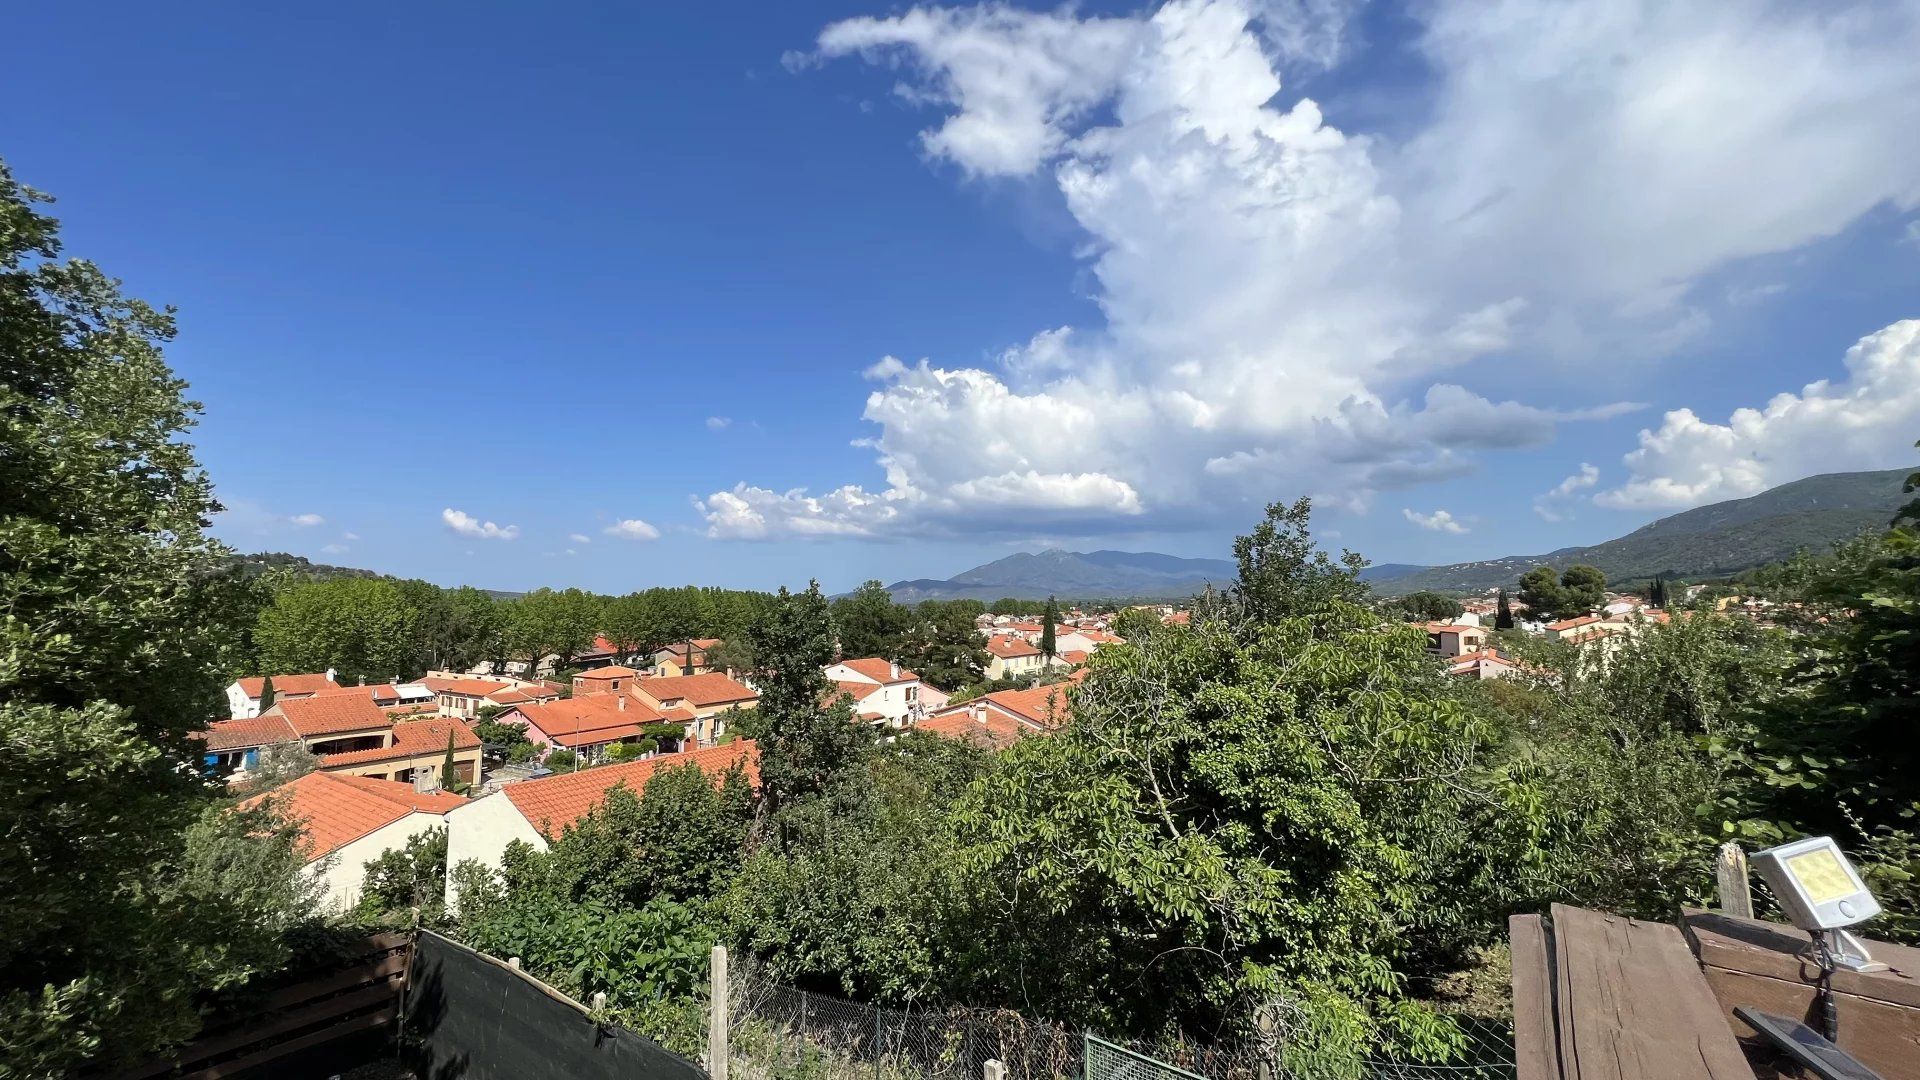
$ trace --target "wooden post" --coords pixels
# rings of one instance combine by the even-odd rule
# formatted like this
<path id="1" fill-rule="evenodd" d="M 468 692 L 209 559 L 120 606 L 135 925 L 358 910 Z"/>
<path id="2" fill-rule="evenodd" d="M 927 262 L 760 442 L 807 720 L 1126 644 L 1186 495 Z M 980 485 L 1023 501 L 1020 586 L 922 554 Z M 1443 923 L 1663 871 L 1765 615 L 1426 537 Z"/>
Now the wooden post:
<path id="1" fill-rule="evenodd" d="M 1719 907 L 1724 914 L 1751 919 L 1753 912 L 1747 857 L 1744 851 L 1737 843 L 1727 842 L 1719 848 L 1716 861 Z"/>
<path id="2" fill-rule="evenodd" d="M 521 958 L 517 956 L 508 957 L 507 963 L 510 968 L 516 971 L 522 970 L 522 965 Z"/>
<path id="3" fill-rule="evenodd" d="M 729 997 L 727 951 L 723 945 L 714 945 L 710 960 L 710 996 L 708 1062 L 707 1072 L 711 1080 L 728 1080 L 728 1045 Z"/>
<path id="4" fill-rule="evenodd" d="M 983 1066 L 983 1080 L 1005 1080 L 1006 1072 L 1004 1064 L 997 1059 L 988 1059 Z"/>

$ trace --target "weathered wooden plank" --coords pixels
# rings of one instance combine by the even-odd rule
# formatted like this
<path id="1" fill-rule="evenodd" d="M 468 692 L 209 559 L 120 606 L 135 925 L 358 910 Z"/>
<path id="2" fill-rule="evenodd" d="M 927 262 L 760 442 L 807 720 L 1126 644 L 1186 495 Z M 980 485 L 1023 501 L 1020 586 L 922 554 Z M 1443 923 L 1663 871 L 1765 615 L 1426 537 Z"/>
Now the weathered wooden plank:
<path id="1" fill-rule="evenodd" d="M 1702 965 L 1792 981 L 1815 982 L 1820 974 L 1809 953 L 1809 933 L 1788 925 L 1734 917 L 1698 909 L 1688 909 L 1681 919 L 1692 948 Z M 1875 960 L 1888 964 L 1888 971 L 1864 973 L 1839 969 L 1831 979 L 1835 991 L 1920 1009 L 1920 949 L 1864 939 Z"/>
<path id="2" fill-rule="evenodd" d="M 381 1011 L 368 1014 L 289 1040 L 264 1048 L 252 1054 L 200 1070 L 183 1074 L 182 1080 L 220 1080 L 298 1053 L 360 1032 L 389 1025 L 396 1019 L 393 1011 Z"/>
<path id="3" fill-rule="evenodd" d="M 1539 915 L 1514 915 L 1509 920 L 1517 1080 L 1563 1080 L 1558 1049 L 1557 1013 L 1555 1006 L 1556 975 L 1552 961 L 1552 946 L 1547 925 Z"/>
<path id="4" fill-rule="evenodd" d="M 389 982 L 404 973 L 407 962 L 407 953 L 392 953 L 380 959 L 362 963 L 329 975 L 288 986 L 268 996 L 262 1004 L 262 1012 L 284 1009 L 362 985 L 378 982 Z"/>
<path id="5" fill-rule="evenodd" d="M 1834 997 L 1840 1027 L 1837 1045 L 1888 1080 L 1920 1080 L 1920 1009 L 1839 993 Z M 1760 1040 L 1760 1036 L 1731 1014 L 1734 1007 L 1744 1005 L 1800 1021 L 1825 1034 L 1823 1024 L 1814 1007 L 1817 988 L 1798 982 L 1709 967 L 1704 974 L 1724 1009 L 1738 1038 Z"/>
<path id="6" fill-rule="evenodd" d="M 168 1060 L 154 1061 L 117 1075 L 115 1080 L 139 1080 L 172 1072 L 175 1061 L 185 1067 L 294 1031 L 385 1003 L 397 1007 L 400 984 L 395 980 L 390 980 L 277 1015 L 268 1015 L 229 1029 L 225 1033 L 194 1041 L 181 1048 Z"/>
<path id="7" fill-rule="evenodd" d="M 1561 1061 L 1563 1075 L 1584 1080 L 1752 1080 L 1754 1075 L 1681 933 L 1674 927 L 1557 905 L 1552 908 L 1557 964 L 1563 968 Z"/>

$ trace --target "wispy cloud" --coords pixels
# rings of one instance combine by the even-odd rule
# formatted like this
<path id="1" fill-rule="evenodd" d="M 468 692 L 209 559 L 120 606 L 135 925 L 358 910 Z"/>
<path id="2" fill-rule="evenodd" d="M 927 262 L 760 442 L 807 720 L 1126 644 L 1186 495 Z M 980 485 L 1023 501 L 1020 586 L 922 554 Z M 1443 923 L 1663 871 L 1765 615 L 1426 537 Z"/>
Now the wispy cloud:
<path id="1" fill-rule="evenodd" d="M 303 527 L 310 527 L 324 524 L 325 520 L 323 516 L 317 513 L 308 512 L 289 516 L 289 520 L 294 524 Z"/>
<path id="2" fill-rule="evenodd" d="M 624 519 L 602 530 L 607 535 L 629 540 L 648 541 L 658 539 L 661 534 L 657 528 L 646 521 L 637 519 Z"/>
<path id="3" fill-rule="evenodd" d="M 706 426 L 711 430 L 721 430 L 727 428 L 732 422 L 731 417 L 717 416 L 709 416 L 705 421 Z"/>
<path id="4" fill-rule="evenodd" d="M 1533 506 L 1535 513 L 1547 521 L 1556 522 L 1566 520 L 1567 516 L 1563 508 L 1579 491 L 1592 488 L 1597 484 L 1599 477 L 1599 468 L 1587 463 L 1582 463 L 1578 472 L 1565 478 L 1552 489 L 1536 497 Z"/>

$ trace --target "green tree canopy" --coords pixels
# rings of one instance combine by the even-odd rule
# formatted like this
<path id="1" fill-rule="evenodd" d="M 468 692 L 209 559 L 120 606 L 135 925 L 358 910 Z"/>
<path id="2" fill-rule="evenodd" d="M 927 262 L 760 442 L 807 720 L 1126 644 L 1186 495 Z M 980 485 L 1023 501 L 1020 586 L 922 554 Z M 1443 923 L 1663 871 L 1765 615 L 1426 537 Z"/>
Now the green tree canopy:
<path id="1" fill-rule="evenodd" d="M 0 162 L 0 416 L 0 634 L 0 775 L 0 821 L 7 823 L 0 863 L 0 1068 L 22 1076 L 72 1074 L 83 1061 L 119 1062 L 191 1036 L 199 1026 L 195 995 L 235 984 L 285 962 L 281 933 L 305 899 L 292 886 L 290 832 L 261 815 L 241 822 L 210 809 L 213 794 L 200 776 L 200 750 L 188 734 L 224 712 L 222 695 L 237 642 L 235 581 L 202 527 L 218 506 L 185 438 L 196 413 L 160 352 L 175 331 L 172 315 L 120 294 L 118 283 L 84 260 L 58 261 L 57 223 L 34 206 L 46 198 L 20 185 Z"/>
<path id="2" fill-rule="evenodd" d="M 334 669 L 343 685 L 414 677 L 423 672 L 421 646 L 424 618 L 416 598 L 390 579 L 338 578 L 297 583 L 281 591 L 261 614 L 255 632 L 261 670 L 270 673 L 306 673 Z"/>
<path id="3" fill-rule="evenodd" d="M 833 786 L 873 743 L 868 727 L 856 723 L 843 700 L 824 706 L 831 685 L 823 671 L 834 659 L 833 625 L 828 604 L 814 581 L 804 593 L 790 594 L 782 587 L 772 612 L 747 632 L 757 666 L 753 679 L 760 695 L 754 718 L 760 754 L 759 768 L 765 800 L 773 810 L 821 794 Z"/>
<path id="4" fill-rule="evenodd" d="M 907 639 L 913 620 L 911 609 L 896 604 L 880 580 L 868 580 L 851 593 L 832 601 L 831 612 L 840 655 L 844 658 L 878 657 L 892 661 L 899 661 L 907 651 Z"/>
<path id="5" fill-rule="evenodd" d="M 1237 538 L 1234 545 L 1239 577 L 1230 594 L 1245 617 L 1258 622 L 1274 622 L 1300 614 L 1327 611 L 1336 601 L 1353 604 L 1364 602 L 1370 588 L 1358 578 L 1368 561 L 1352 551 L 1344 551 L 1337 562 L 1315 545 L 1311 532 L 1311 500 L 1303 497 L 1290 504 L 1276 503 L 1268 505 L 1265 518 L 1249 534 Z"/>

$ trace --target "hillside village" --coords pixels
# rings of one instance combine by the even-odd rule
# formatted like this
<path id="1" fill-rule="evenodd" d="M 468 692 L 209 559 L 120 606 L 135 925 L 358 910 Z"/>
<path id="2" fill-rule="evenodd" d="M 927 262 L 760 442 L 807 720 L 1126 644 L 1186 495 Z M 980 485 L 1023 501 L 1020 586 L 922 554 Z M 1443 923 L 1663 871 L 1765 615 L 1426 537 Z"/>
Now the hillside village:
<path id="1" fill-rule="evenodd" d="M 752 737 L 741 735 L 760 699 L 752 674 L 717 665 L 725 641 L 701 637 L 628 653 L 603 634 L 575 656 L 484 660 L 463 671 L 431 670 L 408 682 L 343 685 L 333 671 L 244 677 L 226 688 L 232 716 L 212 722 L 199 734 L 208 773 L 258 801 L 279 796 L 308 831 L 308 858 L 332 905 L 344 913 L 360 902 L 361 868 L 432 829 L 446 829 L 449 866 L 470 858 L 497 870 L 512 841 L 541 850 L 620 785 L 638 793 L 659 769 L 687 765 L 718 774 L 736 768 L 756 776 L 757 751 Z M 1040 616 L 982 611 L 972 621 L 985 661 L 978 687 L 940 688 L 891 657 L 842 657 L 820 668 L 828 687 L 821 703 L 846 705 L 852 723 L 870 726 L 882 740 L 916 731 L 996 750 L 1061 729 L 1071 715 L 1071 692 L 1098 651 L 1126 641 L 1112 629 L 1123 613 L 1174 627 L 1190 624 L 1187 605 L 1145 604 L 1111 610 L 1070 609 Z M 1668 624 L 1676 614 L 1638 594 L 1606 591 L 1590 612 L 1540 617 L 1498 589 L 1494 595 L 1445 601 L 1459 610 L 1449 618 L 1408 621 L 1426 634 L 1427 650 L 1448 677 L 1471 679 L 1554 679 L 1555 675 L 1521 656 L 1527 641 L 1568 645 L 1597 663 L 1649 628 Z M 1714 611 L 1764 619 L 1767 601 L 1721 596 Z M 275 763 L 292 757 L 310 763 L 311 774 L 283 780 Z M 1705 585 L 1675 593 L 1683 603 L 1701 596 Z"/>

